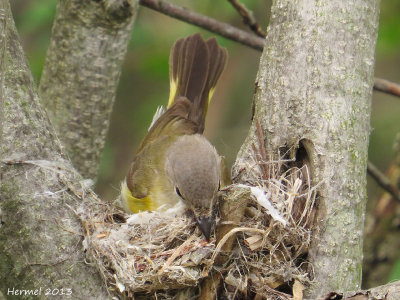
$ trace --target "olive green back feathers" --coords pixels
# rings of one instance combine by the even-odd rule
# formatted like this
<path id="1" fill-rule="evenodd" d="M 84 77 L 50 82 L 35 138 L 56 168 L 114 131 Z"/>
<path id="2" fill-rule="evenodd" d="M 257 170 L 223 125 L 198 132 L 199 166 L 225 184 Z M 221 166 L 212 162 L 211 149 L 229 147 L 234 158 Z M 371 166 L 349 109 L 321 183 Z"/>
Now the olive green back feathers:
<path id="1" fill-rule="evenodd" d="M 170 56 L 170 94 L 167 110 L 155 120 L 139 147 L 128 172 L 126 179 L 122 186 L 121 194 L 128 208 L 133 212 L 144 210 L 155 209 L 165 204 L 173 204 L 181 199 L 193 213 L 200 229 L 208 240 L 212 221 L 212 212 L 221 178 L 221 158 L 212 145 L 202 135 L 208 106 L 218 80 L 225 66 L 227 58 L 227 51 L 219 46 L 215 38 L 204 40 L 199 33 L 180 39 L 173 46 Z"/>

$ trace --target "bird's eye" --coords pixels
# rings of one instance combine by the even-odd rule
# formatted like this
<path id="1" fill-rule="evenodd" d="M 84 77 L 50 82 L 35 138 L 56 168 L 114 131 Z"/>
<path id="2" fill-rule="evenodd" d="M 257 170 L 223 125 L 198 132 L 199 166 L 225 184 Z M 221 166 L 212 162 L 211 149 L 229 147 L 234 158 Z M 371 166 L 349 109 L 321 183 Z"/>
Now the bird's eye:
<path id="1" fill-rule="evenodd" d="M 183 199 L 183 197 L 178 187 L 175 187 L 175 190 L 178 196 Z"/>

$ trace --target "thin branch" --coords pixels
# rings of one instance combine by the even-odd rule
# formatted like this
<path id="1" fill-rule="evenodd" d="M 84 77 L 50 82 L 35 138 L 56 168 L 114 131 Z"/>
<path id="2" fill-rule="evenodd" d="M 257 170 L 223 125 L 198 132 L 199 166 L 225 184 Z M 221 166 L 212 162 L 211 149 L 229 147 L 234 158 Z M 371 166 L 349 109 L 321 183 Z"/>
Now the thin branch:
<path id="1" fill-rule="evenodd" d="M 328 294 L 319 300 L 339 299 L 348 300 L 358 300 L 381 299 L 385 299 L 390 300 L 399 299 L 400 289 L 400 281 L 396 281 L 391 283 L 384 285 L 371 288 L 367 290 L 354 291 L 350 292 L 332 292 Z"/>
<path id="2" fill-rule="evenodd" d="M 384 79 L 376 78 L 375 77 L 374 85 L 374 89 L 377 91 L 383 92 L 389 94 L 400 97 L 400 85 L 396 83 Z"/>
<path id="3" fill-rule="evenodd" d="M 228 0 L 241 16 L 243 20 L 244 24 L 248 25 L 253 32 L 257 35 L 261 37 L 265 37 L 265 34 L 254 16 L 253 12 L 248 9 L 245 5 L 236 0 Z"/>
<path id="4" fill-rule="evenodd" d="M 140 0 L 141 5 L 149 8 L 174 18 L 178 19 L 187 23 L 192 24 L 222 36 L 226 38 L 252 48 L 259 51 L 263 50 L 265 39 L 256 35 L 239 29 L 231 25 L 218 21 L 214 19 L 197 13 L 183 7 L 160 0 Z M 374 86 L 374 90 L 400 97 L 400 85 L 384 79 L 375 78 Z"/>
<path id="5" fill-rule="evenodd" d="M 375 166 L 372 162 L 368 161 L 367 170 L 368 174 L 372 177 L 373 177 L 380 187 L 381 187 L 393 196 L 393 197 L 396 201 L 400 202 L 400 193 L 398 189 L 390 183 L 390 180 Z"/>
<path id="6" fill-rule="evenodd" d="M 262 51 L 264 44 L 264 39 L 255 35 L 239 29 L 233 26 L 194 12 L 183 7 L 160 0 L 140 0 L 140 4 L 169 16 L 183 21 L 198 26 L 227 38 L 238 42 L 257 50 Z"/>

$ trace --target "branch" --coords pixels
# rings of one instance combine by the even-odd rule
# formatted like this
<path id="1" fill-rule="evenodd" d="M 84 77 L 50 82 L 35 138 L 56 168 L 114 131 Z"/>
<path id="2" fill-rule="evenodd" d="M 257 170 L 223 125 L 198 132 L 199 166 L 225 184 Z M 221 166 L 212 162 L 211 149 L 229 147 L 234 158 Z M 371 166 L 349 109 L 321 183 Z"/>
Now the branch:
<path id="1" fill-rule="evenodd" d="M 398 189 L 394 186 L 392 185 L 390 181 L 372 162 L 368 161 L 367 167 L 367 171 L 370 176 L 378 183 L 378 185 L 392 195 L 392 196 L 396 201 L 400 202 L 400 193 Z"/>
<path id="2" fill-rule="evenodd" d="M 189 10 L 183 7 L 160 0 L 140 0 L 140 4 L 169 16 L 183 21 L 200 27 L 247 46 L 257 50 L 262 51 L 264 44 L 264 39 L 248 33 L 233 26 L 216 20 Z"/>
<path id="3" fill-rule="evenodd" d="M 375 77 L 374 88 L 376 91 L 380 91 L 385 93 L 400 97 L 400 85 L 396 83 L 384 79 L 376 78 Z"/>
<path id="4" fill-rule="evenodd" d="M 236 0 L 228 0 L 232 5 L 238 12 L 242 17 L 244 23 L 248 25 L 249 25 L 250 29 L 257 35 L 261 37 L 265 37 L 265 34 L 258 23 L 254 16 L 253 12 L 248 9 L 247 9 L 245 5 Z"/>
<path id="5" fill-rule="evenodd" d="M 51 39 L 39 88 L 40 94 L 51 121 L 68 154 L 74 165 L 85 178 L 96 178 L 98 167 L 108 129 L 109 121 L 121 70 L 121 66 L 126 52 L 138 4 L 137 0 L 107 0 L 101 1 L 63 0 L 58 3 Z"/>
<path id="6" fill-rule="evenodd" d="M 80 182 L 81 178 L 69 161 L 62 157 L 59 143 L 46 115 L 40 104 L 33 79 L 26 62 L 7 0 L 0 0 L 1 62 L 0 66 L 2 93 L 0 104 L 2 112 L 1 126 L 2 136 L 0 155 L 0 208 L 1 212 L 0 249 L 1 272 L 0 273 L 0 289 L 6 298 L 13 298 L 9 291 L 24 289 L 33 291 L 43 287 L 42 294 L 34 299 L 45 299 L 45 288 L 59 293 L 61 289 L 73 299 L 110 299 L 96 270 L 85 263 L 86 258 L 82 250 L 82 227 L 75 213 L 77 207 L 81 202 L 82 188 Z M 95 200 L 90 191 L 84 190 L 87 199 Z"/>
<path id="7" fill-rule="evenodd" d="M 395 300 L 399 299 L 400 295 L 400 280 L 392 283 L 381 286 L 376 287 L 366 290 L 357 291 L 349 292 L 333 292 L 320 299 L 321 300 L 339 299 L 346 300 L 365 300 L 376 299 Z"/>
<path id="8" fill-rule="evenodd" d="M 224 23 L 192 11 L 183 7 L 160 0 L 139 0 L 141 5 L 162 13 L 166 15 L 197 26 L 222 36 L 226 38 L 252 48 L 259 51 L 263 51 L 265 39 L 263 38 L 239 29 L 229 24 Z M 400 97 L 400 85 L 384 79 L 375 78 L 374 89 L 391 95 Z"/>

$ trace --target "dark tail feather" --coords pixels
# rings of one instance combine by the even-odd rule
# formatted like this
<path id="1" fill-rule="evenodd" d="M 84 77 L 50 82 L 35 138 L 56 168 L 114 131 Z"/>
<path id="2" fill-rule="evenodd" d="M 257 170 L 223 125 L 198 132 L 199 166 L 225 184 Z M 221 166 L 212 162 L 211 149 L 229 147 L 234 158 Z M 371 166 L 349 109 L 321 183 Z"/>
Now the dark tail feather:
<path id="1" fill-rule="evenodd" d="M 200 99 L 200 103 L 194 103 L 194 109 L 191 111 L 195 114 L 200 114 L 200 116 L 193 116 L 193 120 L 201 120 L 200 127 L 203 132 L 204 128 L 205 117 L 207 113 L 209 102 L 210 102 L 216 86 L 217 82 L 225 67 L 227 56 L 227 52 L 225 48 L 221 48 L 215 38 L 209 38 L 206 43 L 208 48 L 209 56 L 209 68 L 206 83 Z M 190 115 L 189 118 L 192 119 Z"/>
<path id="2" fill-rule="evenodd" d="M 195 34 L 185 38 L 179 39 L 174 45 L 171 51 L 170 60 L 170 95 L 168 107 L 174 104 L 175 100 L 180 97 L 187 97 L 193 104 L 193 108 L 188 118 L 199 125 L 199 132 L 203 132 L 206 113 L 216 84 L 226 64 L 227 53 L 226 49 L 220 47 L 215 38 L 204 41 L 200 34 Z"/>
<path id="3" fill-rule="evenodd" d="M 174 103 L 176 99 L 183 96 L 188 98 L 192 103 L 196 101 L 196 98 L 200 97 L 204 89 L 206 83 L 209 65 L 209 55 L 207 46 L 199 33 L 185 38 L 179 39 L 172 48 L 170 56 L 170 73 L 171 93 L 168 106 L 170 106 Z"/>

